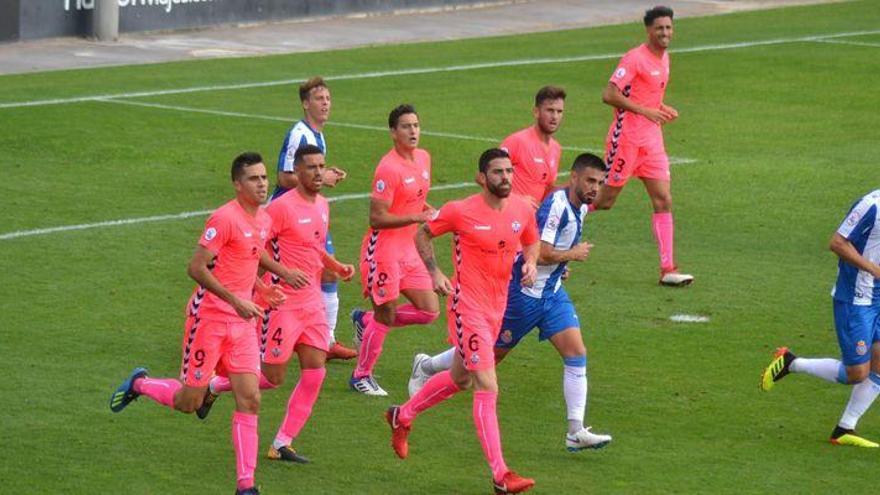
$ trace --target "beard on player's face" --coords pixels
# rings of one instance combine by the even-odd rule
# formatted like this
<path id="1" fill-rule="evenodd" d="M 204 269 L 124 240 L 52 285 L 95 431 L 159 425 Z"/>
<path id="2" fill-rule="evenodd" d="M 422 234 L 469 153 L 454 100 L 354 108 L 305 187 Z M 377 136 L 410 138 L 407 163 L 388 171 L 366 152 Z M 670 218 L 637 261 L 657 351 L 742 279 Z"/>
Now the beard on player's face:
<path id="1" fill-rule="evenodd" d="M 499 198 L 505 198 L 509 196 L 512 190 L 512 186 L 509 180 L 501 179 L 496 182 L 494 182 L 487 177 L 486 186 L 488 191 L 493 195 Z"/>

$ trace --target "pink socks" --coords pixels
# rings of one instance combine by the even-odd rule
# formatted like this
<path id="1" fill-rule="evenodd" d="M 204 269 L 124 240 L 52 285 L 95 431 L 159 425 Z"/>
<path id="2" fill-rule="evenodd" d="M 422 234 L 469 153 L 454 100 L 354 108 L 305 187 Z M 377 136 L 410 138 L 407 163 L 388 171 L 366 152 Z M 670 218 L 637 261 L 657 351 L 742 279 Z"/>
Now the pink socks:
<path id="1" fill-rule="evenodd" d="M 216 375 L 210 381 L 209 386 L 212 393 L 217 394 L 231 391 L 232 389 L 230 380 L 224 376 Z M 261 372 L 260 376 L 259 387 L 262 390 L 275 388 L 278 386 L 270 382 Z"/>
<path id="2" fill-rule="evenodd" d="M 303 369 L 299 380 L 290 397 L 284 419 L 275 438 L 276 444 L 287 445 L 297 436 L 309 418 L 320 391 L 326 372 L 326 368 Z"/>
<path id="3" fill-rule="evenodd" d="M 400 408 L 398 415 L 398 421 L 405 426 L 410 425 L 417 415 L 426 410 L 448 399 L 461 390 L 452 379 L 450 371 L 446 370 L 435 375 L 429 379 L 425 386 L 404 404 Z"/>
<path id="4" fill-rule="evenodd" d="M 663 213 L 654 213 L 652 217 L 652 227 L 659 253 L 661 271 L 664 273 L 675 270 L 675 266 L 673 254 L 673 246 L 674 228 L 672 212 L 665 212 Z"/>
<path id="5" fill-rule="evenodd" d="M 389 331 L 389 327 L 376 321 L 372 316 L 372 312 L 365 314 L 366 326 L 362 339 L 357 365 L 353 374 L 354 378 L 360 378 L 372 375 L 373 369 L 382 351 L 384 341 Z"/>
<path id="6" fill-rule="evenodd" d="M 500 431 L 497 420 L 496 405 L 498 392 L 489 391 L 475 391 L 473 398 L 473 417 L 479 439 L 485 456 L 488 462 L 495 480 L 500 480 L 508 471 L 502 453 Z"/>
<path id="7" fill-rule="evenodd" d="M 420 324 L 422 325 L 431 323 L 438 318 L 439 313 L 435 312 L 430 312 L 418 309 L 413 304 L 405 304 L 397 307 L 396 310 L 395 320 L 392 326 L 396 327 Z"/>
<path id="8" fill-rule="evenodd" d="M 236 457 L 237 489 L 246 489 L 254 486 L 254 473 L 257 462 L 258 436 L 258 418 L 256 414 L 251 414 L 235 411 L 232 417 L 232 439 Z"/>
<path id="9" fill-rule="evenodd" d="M 165 379 L 145 377 L 134 381 L 133 387 L 134 391 L 145 396 L 149 397 L 158 403 L 166 406 L 172 408 L 174 407 L 174 395 L 183 386 L 181 382 L 175 379 Z"/>

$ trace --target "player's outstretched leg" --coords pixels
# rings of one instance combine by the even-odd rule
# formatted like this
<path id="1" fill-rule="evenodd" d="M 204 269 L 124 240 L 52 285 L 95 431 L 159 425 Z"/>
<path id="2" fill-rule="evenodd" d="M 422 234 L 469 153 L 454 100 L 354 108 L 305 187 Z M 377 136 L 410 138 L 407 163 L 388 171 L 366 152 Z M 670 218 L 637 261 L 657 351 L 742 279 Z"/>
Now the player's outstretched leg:
<path id="1" fill-rule="evenodd" d="M 787 347 L 780 347 L 775 352 L 771 361 L 762 373 L 760 385 L 761 389 L 765 391 L 771 390 L 776 382 L 785 377 L 790 371 L 790 366 L 796 357 Z"/>
<path id="2" fill-rule="evenodd" d="M 141 395 L 134 390 L 134 383 L 136 379 L 145 377 L 148 373 L 145 367 L 136 367 L 131 373 L 114 392 L 111 396 L 110 403 L 110 408 L 115 414 L 121 411 Z"/>
<path id="3" fill-rule="evenodd" d="M 404 425 L 399 419 L 400 406 L 391 406 L 384 414 L 385 419 L 391 429 L 391 442 L 392 448 L 397 456 L 401 459 L 406 459 L 408 456 L 408 437 L 411 430 L 411 424 Z"/>
<path id="4" fill-rule="evenodd" d="M 221 394 L 232 390 L 230 381 L 227 376 L 215 375 L 210 381 L 201 406 L 196 410 L 196 414 L 199 419 L 206 419 L 210 412 L 214 404 Z M 259 389 L 264 390 L 273 389 L 279 386 L 273 383 L 267 379 L 265 375 L 261 374 L 259 378 Z"/>

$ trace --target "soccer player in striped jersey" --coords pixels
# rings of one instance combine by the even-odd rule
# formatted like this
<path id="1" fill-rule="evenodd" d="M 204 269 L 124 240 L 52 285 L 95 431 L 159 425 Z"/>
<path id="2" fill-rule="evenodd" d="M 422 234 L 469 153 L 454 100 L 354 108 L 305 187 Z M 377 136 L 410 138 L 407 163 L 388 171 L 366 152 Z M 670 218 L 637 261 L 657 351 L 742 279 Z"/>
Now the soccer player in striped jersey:
<path id="1" fill-rule="evenodd" d="M 863 438 L 855 433 L 856 424 L 880 393 L 880 264 L 880 194 L 880 190 L 876 190 L 863 197 L 854 204 L 830 240 L 830 249 L 839 257 L 837 281 L 832 290 L 834 322 L 842 359 L 797 357 L 786 347 L 778 348 L 773 359 L 762 374 L 761 388 L 767 392 L 781 379 L 791 373 L 805 373 L 829 382 L 852 385 L 850 399 L 830 438 L 832 444 L 875 448 L 880 447 L 877 443 Z"/>
<path id="2" fill-rule="evenodd" d="M 355 343 L 359 348 L 358 362 L 350 380 L 351 389 L 364 395 L 383 396 L 388 395 L 373 378 L 373 370 L 381 354 L 385 339 L 391 329 L 411 325 L 427 325 L 439 317 L 439 299 L 432 289 L 431 277 L 418 255 L 413 239 L 419 224 L 429 219 L 434 211 L 426 201 L 431 185 L 431 158 L 427 151 L 418 147 L 420 132 L 419 117 L 413 105 L 403 104 L 392 110 L 389 115 L 388 123 L 394 146 L 381 160 L 376 169 L 370 199 L 370 226 L 363 239 L 361 250 L 361 275 L 364 296 L 371 300 L 373 311 L 353 310 L 351 317 L 355 330 Z M 408 303 L 397 305 L 400 294 L 407 299 Z"/>
<path id="3" fill-rule="evenodd" d="M 329 88 L 321 77 L 314 77 L 304 82 L 299 88 L 299 95 L 304 115 L 303 119 L 296 122 L 287 133 L 278 157 L 278 168 L 276 188 L 271 199 L 277 198 L 289 189 L 295 189 L 298 181 L 295 171 L 295 156 L 297 149 L 305 145 L 317 146 L 326 158 L 327 152 L 327 144 L 322 131 L 328 120 L 332 102 Z M 355 350 L 347 347 L 336 341 L 335 330 L 337 325 L 339 305 L 337 275 L 326 269 L 322 275 L 321 288 L 329 330 L 329 347 L 328 359 L 352 359 L 358 354 Z M 346 177 L 346 172 L 336 167 L 326 167 L 324 173 L 323 187 L 332 187 Z M 332 256 L 336 254 L 331 235 L 327 235 L 326 251 Z"/>
<path id="4" fill-rule="evenodd" d="M 162 405 L 190 414 L 201 406 L 209 382 L 215 370 L 228 375 L 236 402 L 232 423 L 232 436 L 236 457 L 237 495 L 251 495 L 259 493 L 254 484 L 258 442 L 257 419 L 260 403 L 259 380 L 260 370 L 258 345 L 254 335 L 254 319 L 262 316 L 263 308 L 251 300 L 255 290 L 271 305 L 280 304 L 285 298 L 278 288 L 261 284 L 257 278 L 258 265 L 289 279 L 291 274 L 268 257 L 263 248 L 271 230 L 271 219 L 260 207 L 267 197 L 268 185 L 265 166 L 257 153 L 244 153 L 234 160 L 231 171 L 236 198 L 216 210 L 210 217 L 189 266 L 188 274 L 199 284 L 188 301 L 180 379 L 148 377 L 146 368 L 137 367 L 111 396 L 110 409 L 118 413 L 141 395 L 145 395 Z"/>
<path id="5" fill-rule="evenodd" d="M 673 10 L 659 5 L 645 12 L 644 20 L 648 41 L 629 51 L 620 61 L 602 95 L 603 102 L 614 107 L 614 117 L 607 135 L 605 160 L 609 175 L 595 203 L 596 209 L 610 209 L 630 177 L 638 177 L 643 181 L 653 207 L 652 225 L 660 261 L 660 284 L 666 286 L 686 286 L 693 282 L 694 276 L 679 272 L 674 259 L 674 232 L 669 163 L 665 148 L 661 126 L 676 119 L 679 113 L 663 101 L 669 78 L 669 56 L 667 50 L 673 34 Z"/>
<path id="6" fill-rule="evenodd" d="M 567 187 L 557 190 L 544 200 L 537 212 L 537 224 L 541 239 L 536 282 L 531 287 L 523 286 L 516 275 L 521 272 L 522 256 L 514 265 L 502 328 L 494 350 L 497 364 L 536 326 L 539 330 L 538 340 L 550 340 L 563 360 L 563 391 L 567 407 L 568 431 L 565 440 L 566 448 L 571 451 L 603 447 L 611 441 L 610 435 L 596 434 L 584 425 L 587 397 L 587 358 L 577 313 L 562 284 L 562 276 L 570 261 L 581 262 L 587 258 L 592 244 L 581 242 L 584 218 L 604 179 L 605 169 L 603 159 L 585 152 L 575 159 Z M 454 348 L 434 357 L 423 354 L 416 355 L 409 384 L 410 395 L 414 395 L 432 375 L 444 369 L 444 364 L 454 358 Z"/>
<path id="7" fill-rule="evenodd" d="M 527 288 L 535 283 L 538 239 L 533 208 L 519 195 L 511 195 L 513 167 L 506 152 L 493 147 L 480 156 L 477 180 L 483 191 L 466 198 L 445 204 L 434 217 L 417 230 L 415 241 L 420 256 L 431 275 L 435 290 L 447 296 L 447 312 L 449 339 L 456 347 L 457 355 L 450 370 L 436 374 L 405 404 L 389 408 L 385 416 L 392 430 L 392 448 L 401 459 L 408 457 L 408 436 L 417 415 L 466 389 L 473 387 L 473 419 L 484 454 L 491 470 L 496 494 L 521 493 L 534 486 L 534 480 L 522 477 L 507 467 L 502 452 L 501 439 L 496 410 L 498 389 L 493 348 L 500 331 L 514 259 L 521 256 L 520 272 L 513 275 Z M 452 232 L 455 269 L 455 275 L 452 282 L 440 271 L 434 256 L 432 238 Z"/>

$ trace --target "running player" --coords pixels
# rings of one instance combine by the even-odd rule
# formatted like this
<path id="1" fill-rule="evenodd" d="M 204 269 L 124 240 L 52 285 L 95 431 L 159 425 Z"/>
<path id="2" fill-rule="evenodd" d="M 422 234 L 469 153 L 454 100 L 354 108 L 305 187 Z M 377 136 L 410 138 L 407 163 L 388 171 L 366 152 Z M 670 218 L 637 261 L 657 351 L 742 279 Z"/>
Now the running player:
<path id="1" fill-rule="evenodd" d="M 513 192 L 522 196 L 536 209 L 554 188 L 561 156 L 561 146 L 552 136 L 559 128 L 562 121 L 566 93 L 561 87 L 545 86 L 536 93 L 533 113 L 535 124 L 516 132 L 504 139 L 500 147 L 509 154 L 515 171 L 513 179 Z"/>
<path id="2" fill-rule="evenodd" d="M 363 240 L 361 251 L 361 275 L 365 296 L 370 298 L 374 310 L 367 312 L 355 309 L 351 316 L 355 331 L 355 343 L 359 348 L 358 362 L 349 382 L 353 390 L 366 395 L 384 396 L 388 395 L 373 378 L 373 369 L 381 354 L 384 341 L 391 328 L 417 324 L 425 325 L 435 321 L 439 314 L 439 301 L 432 289 L 431 277 L 419 258 L 413 240 L 418 224 L 428 220 L 435 212 L 426 202 L 431 183 L 431 160 L 428 152 L 419 148 L 420 126 L 418 114 L 413 106 L 404 104 L 391 111 L 388 122 L 394 146 L 381 160 L 376 169 L 370 201 L 370 226 Z M 397 306 L 397 300 L 401 293 L 410 303 Z"/>
<path id="3" fill-rule="evenodd" d="M 452 295 L 447 300 L 449 338 L 459 352 L 450 370 L 434 375 L 418 393 L 403 405 L 390 407 L 385 415 L 392 431 L 392 448 L 402 460 L 408 456 L 408 436 L 416 416 L 467 388 L 474 387 L 473 404 L 473 417 L 480 443 L 492 472 L 495 493 L 520 493 L 534 486 L 534 480 L 521 477 L 508 469 L 503 458 L 496 408 L 498 390 L 493 349 L 500 331 L 514 259 L 522 246 L 521 273 L 515 274 L 523 286 L 529 287 L 535 283 L 539 240 L 533 208 L 518 196 L 509 197 L 512 189 L 513 167 L 507 153 L 499 149 L 489 149 L 480 156 L 477 180 L 484 191 L 461 200 L 450 202 L 440 209 L 438 215 L 417 231 L 415 242 L 420 256 L 432 277 L 434 287 L 439 293 Z M 432 238 L 449 232 L 453 232 L 455 275 L 452 282 L 441 272 L 434 257 Z"/>
<path id="4" fill-rule="evenodd" d="M 329 224 L 329 203 L 320 193 L 324 172 L 324 157 L 319 148 L 313 145 L 305 145 L 297 150 L 295 157 L 298 186 L 269 204 L 266 211 L 273 221 L 269 244 L 276 259 L 289 271 L 302 273 L 306 279 L 280 285 L 287 300 L 260 323 L 261 389 L 279 387 L 284 381 L 288 364 L 294 350 L 299 358 L 301 376 L 290 397 L 283 422 L 268 453 L 269 459 L 305 463 L 309 460 L 298 454 L 291 445 L 308 419 L 319 394 L 326 373 L 325 364 L 328 347 L 327 342 L 328 326 L 326 321 L 319 283 L 321 271 L 326 267 L 347 281 L 354 275 L 354 265 L 343 265 L 327 254 L 324 247 Z M 217 394 L 231 390 L 230 381 L 221 375 L 210 381 L 211 395 L 197 412 L 203 419 Z"/>
<path id="5" fill-rule="evenodd" d="M 296 152 L 298 148 L 307 144 L 317 146 L 326 157 L 327 145 L 322 131 L 329 118 L 331 106 L 331 96 L 329 88 L 321 77 L 314 77 L 304 82 L 299 88 L 299 95 L 304 115 L 303 119 L 296 122 L 288 132 L 279 154 L 278 162 L 277 185 L 272 197 L 274 199 L 290 189 L 296 189 L 297 177 L 294 170 Z M 321 288 L 329 329 L 329 347 L 328 359 L 352 359 L 357 355 L 356 351 L 337 342 L 335 336 L 339 306 L 337 276 L 328 269 L 322 273 Z M 325 170 L 323 187 L 332 187 L 346 177 L 346 172 L 336 167 L 327 167 Z M 326 249 L 329 254 L 334 255 L 335 251 L 332 241 L 332 237 L 328 231 Z"/>
<path id="6" fill-rule="evenodd" d="M 761 388 L 768 392 L 776 382 L 790 373 L 805 373 L 830 382 L 853 385 L 850 398 L 841 418 L 830 437 L 831 444 L 878 448 L 880 444 L 858 436 L 854 431 L 859 420 L 880 394 L 880 265 L 880 190 L 874 190 L 855 203 L 831 239 L 830 248 L 839 258 L 837 281 L 832 290 L 834 321 L 842 360 L 830 358 L 817 359 L 797 357 L 785 347 L 778 349 L 773 359 L 762 375 Z"/>
<path id="7" fill-rule="evenodd" d="M 661 126 L 676 119 L 679 113 L 663 101 L 669 78 L 669 56 L 667 50 L 673 34 L 673 12 L 670 8 L 659 6 L 646 11 L 644 18 L 648 40 L 643 44 L 627 52 L 618 65 L 602 95 L 603 102 L 614 107 L 614 119 L 608 131 L 605 158 L 608 176 L 595 204 L 597 209 L 610 209 L 630 177 L 638 177 L 643 181 L 653 207 L 652 225 L 660 260 L 660 284 L 667 286 L 685 286 L 693 282 L 694 276 L 678 272 L 673 255 L 674 234 L 669 162 L 665 149 Z"/>
<path id="8" fill-rule="evenodd" d="M 502 329 L 494 348 L 496 365 L 535 327 L 539 328 L 539 340 L 550 340 L 563 360 L 563 390 L 567 408 L 568 430 L 564 444 L 569 451 L 603 447 L 611 441 L 611 436 L 592 433 L 591 428 L 584 426 L 587 396 L 586 349 L 581 334 L 579 318 L 562 284 L 561 278 L 569 261 L 585 261 L 592 245 L 580 241 L 583 230 L 583 221 L 604 179 L 605 167 L 602 158 L 585 152 L 575 159 L 567 187 L 556 191 L 543 202 L 537 212 L 537 224 L 541 239 L 537 279 L 533 287 L 523 287 L 516 275 L 521 272 L 522 257 L 514 264 Z M 437 357 L 419 353 L 415 358 L 408 388 L 411 396 L 418 392 L 432 375 L 445 369 L 442 365 L 454 359 L 455 349 L 451 348 Z"/>
<path id="9" fill-rule="evenodd" d="M 233 161 L 231 172 L 236 198 L 216 210 L 210 217 L 189 265 L 188 275 L 199 284 L 188 302 L 180 379 L 147 377 L 147 369 L 138 366 L 111 396 L 110 407 L 113 412 L 119 412 L 141 395 L 146 395 L 158 403 L 185 413 L 192 413 L 201 405 L 208 383 L 216 369 L 228 374 L 231 388 L 237 402 L 232 422 L 232 436 L 236 455 L 237 495 L 258 494 L 254 481 L 258 442 L 257 419 L 260 403 L 259 380 L 259 349 L 253 332 L 254 320 L 262 315 L 263 309 L 251 300 L 255 285 L 265 299 L 277 303 L 283 301 L 283 296 L 257 282 L 258 264 L 281 272 L 263 250 L 271 228 L 271 218 L 259 207 L 267 199 L 268 185 L 265 166 L 257 153 L 244 153 Z"/>

